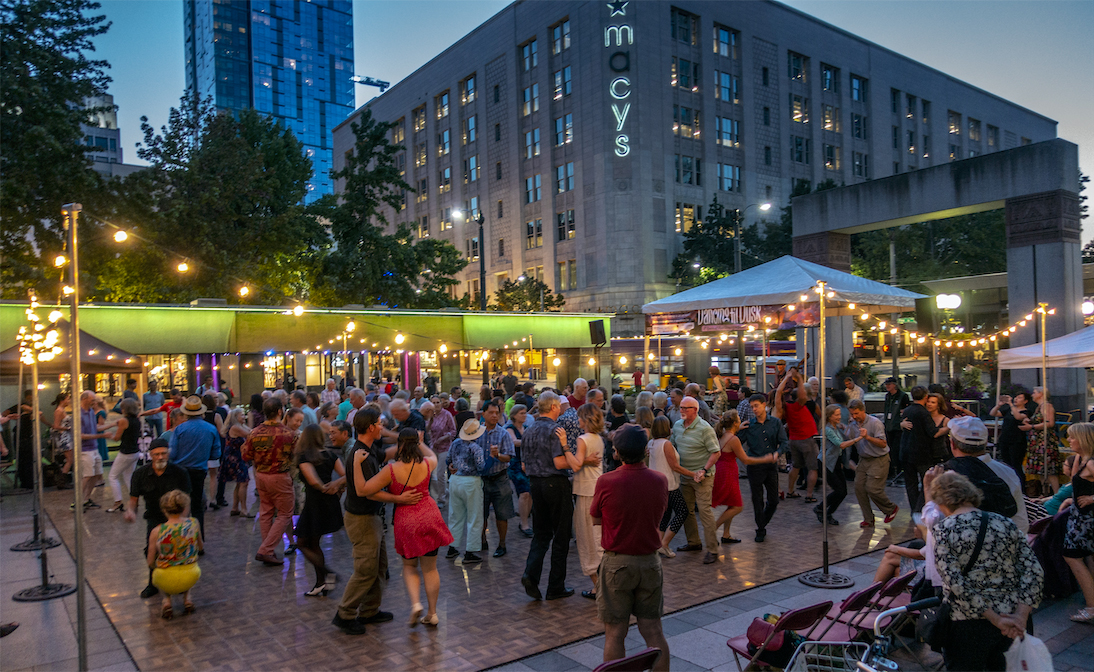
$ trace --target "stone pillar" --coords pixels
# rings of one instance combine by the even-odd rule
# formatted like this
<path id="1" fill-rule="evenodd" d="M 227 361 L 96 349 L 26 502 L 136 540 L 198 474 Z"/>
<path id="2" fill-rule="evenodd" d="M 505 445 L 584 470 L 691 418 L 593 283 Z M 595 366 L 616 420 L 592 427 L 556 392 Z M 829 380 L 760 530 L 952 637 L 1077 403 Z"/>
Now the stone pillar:
<path id="1" fill-rule="evenodd" d="M 461 357 L 455 353 L 450 353 L 449 357 L 440 359 L 440 380 L 438 386 L 438 392 L 442 391 L 446 392 L 455 386 L 462 386 L 461 371 Z"/>
<path id="2" fill-rule="evenodd" d="M 1082 280 L 1079 199 L 1077 194 L 1062 190 L 1006 199 L 1005 208 L 1007 240 L 1008 297 L 1009 323 L 1015 324 L 1045 301 L 1057 314 L 1047 317 L 1046 328 L 1048 340 L 1074 332 L 1081 327 Z M 1050 401 L 1059 413 L 1085 408 L 1085 371 L 1080 369 L 1050 369 L 1048 379 Z M 1009 346 L 1016 347 L 1040 342 L 1040 326 L 1037 318 L 1035 324 L 1019 329 L 1011 336 Z M 1030 387 L 1040 384 L 1040 369 L 1025 369 L 1011 371 L 1011 381 Z"/>
<path id="3" fill-rule="evenodd" d="M 819 233 L 793 237 L 793 256 L 808 261 L 849 273 L 851 269 L 851 253 L 850 234 L 828 232 Z"/>
<path id="4" fill-rule="evenodd" d="M 850 234 L 826 232 L 793 237 L 793 256 L 847 273 L 851 273 Z M 825 386 L 832 388 L 832 376 L 846 364 L 847 360 L 853 353 L 853 320 L 849 317 L 826 318 Z M 811 371 L 815 367 L 817 355 L 813 346 L 817 341 L 817 329 L 798 329 L 797 355 L 799 359 L 804 356 L 805 348 L 803 338 L 809 339 L 809 350 L 812 366 L 808 367 Z"/>

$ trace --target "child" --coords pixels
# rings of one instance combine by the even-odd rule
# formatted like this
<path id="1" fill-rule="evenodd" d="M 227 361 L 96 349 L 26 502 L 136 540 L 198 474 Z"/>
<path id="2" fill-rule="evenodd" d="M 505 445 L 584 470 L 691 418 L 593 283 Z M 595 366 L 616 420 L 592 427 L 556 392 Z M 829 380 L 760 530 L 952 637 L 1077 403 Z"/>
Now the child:
<path id="1" fill-rule="evenodd" d="M 197 564 L 198 553 L 204 549 L 197 520 L 189 516 L 190 497 L 179 490 L 173 490 L 160 497 L 160 508 L 167 517 L 167 522 L 156 527 L 149 536 L 147 563 L 152 569 L 152 584 L 164 593 L 161 615 L 166 621 L 173 617 L 171 595 L 183 593 L 185 614 L 193 613 L 195 609 L 190 597 L 190 591 L 200 577 L 201 571 Z"/>

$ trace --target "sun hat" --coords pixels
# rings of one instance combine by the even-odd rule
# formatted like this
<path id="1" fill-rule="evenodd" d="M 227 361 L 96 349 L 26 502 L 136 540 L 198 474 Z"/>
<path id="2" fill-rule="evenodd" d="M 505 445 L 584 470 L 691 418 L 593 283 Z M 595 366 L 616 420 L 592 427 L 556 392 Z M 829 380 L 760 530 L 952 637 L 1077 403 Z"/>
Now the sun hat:
<path id="1" fill-rule="evenodd" d="M 988 433 L 985 425 L 979 418 L 971 416 L 959 416 L 950 420 L 948 424 L 951 434 L 957 441 L 963 444 L 973 446 L 986 446 Z"/>
<path id="2" fill-rule="evenodd" d="M 191 395 L 185 399 L 180 409 L 184 415 L 195 416 L 204 415 L 208 409 L 206 407 L 202 402 L 201 398 L 195 395 Z"/>
<path id="3" fill-rule="evenodd" d="M 476 419 L 470 419 L 465 421 L 459 433 L 459 438 L 466 441 L 469 441 L 477 439 L 485 433 L 485 427 Z"/>

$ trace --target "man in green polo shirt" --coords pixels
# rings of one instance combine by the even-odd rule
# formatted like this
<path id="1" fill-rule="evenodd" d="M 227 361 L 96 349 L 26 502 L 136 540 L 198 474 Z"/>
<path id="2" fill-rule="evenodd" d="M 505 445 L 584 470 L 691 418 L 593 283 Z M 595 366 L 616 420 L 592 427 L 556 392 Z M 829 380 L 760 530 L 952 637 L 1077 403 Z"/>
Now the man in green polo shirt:
<path id="1" fill-rule="evenodd" d="M 718 545 L 714 515 L 711 506 L 715 467 L 720 450 L 716 434 L 711 425 L 699 417 L 699 403 L 694 397 L 684 397 L 680 404 L 681 419 L 676 422 L 672 431 L 671 441 L 679 452 L 680 464 L 683 468 L 693 472 L 693 479 L 682 478 L 680 488 L 689 512 L 693 512 L 698 503 L 698 514 L 702 522 L 706 549 L 703 564 L 711 564 L 717 560 Z M 698 551 L 704 549 L 699 539 L 698 528 L 694 516 L 690 515 L 685 519 L 684 526 L 687 543 L 678 547 L 677 551 Z"/>

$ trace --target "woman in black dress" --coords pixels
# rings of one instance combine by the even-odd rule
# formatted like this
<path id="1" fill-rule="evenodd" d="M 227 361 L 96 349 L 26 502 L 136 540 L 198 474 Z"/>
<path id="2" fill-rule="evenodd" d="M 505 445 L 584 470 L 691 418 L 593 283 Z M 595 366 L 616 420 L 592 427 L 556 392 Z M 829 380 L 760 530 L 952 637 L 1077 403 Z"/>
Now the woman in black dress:
<path id="1" fill-rule="evenodd" d="M 1021 482 L 1026 482 L 1023 466 L 1027 450 L 1027 433 L 1021 430 L 1020 426 L 1029 420 L 1037 407 L 1032 401 L 1028 392 L 1023 390 L 1016 393 L 1012 398 L 1008 395 L 1000 395 L 999 402 L 990 410 L 990 415 L 1001 419 L 1001 426 L 997 438 L 998 458 L 1016 471 Z"/>
<path id="2" fill-rule="evenodd" d="M 339 496 L 345 485 L 345 471 L 341 460 L 335 452 L 325 448 L 325 435 L 318 425 L 309 425 L 302 430 L 295 447 L 295 459 L 305 486 L 305 501 L 295 529 L 297 548 L 315 568 L 317 577 L 315 586 L 305 596 L 324 596 L 333 588 L 335 574 L 326 567 L 324 554 L 320 546 L 321 537 L 343 528 L 343 520 Z"/>

